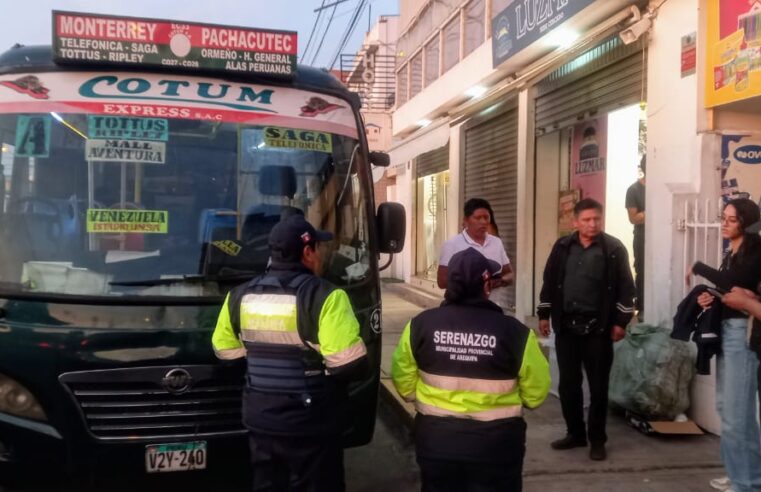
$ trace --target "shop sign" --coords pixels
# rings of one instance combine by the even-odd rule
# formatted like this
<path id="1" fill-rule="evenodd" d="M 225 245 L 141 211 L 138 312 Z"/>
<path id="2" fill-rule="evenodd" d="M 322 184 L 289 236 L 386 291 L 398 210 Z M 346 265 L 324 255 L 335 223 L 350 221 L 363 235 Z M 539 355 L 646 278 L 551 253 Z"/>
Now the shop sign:
<path id="1" fill-rule="evenodd" d="M 321 132 L 277 127 L 266 127 L 264 130 L 264 142 L 268 147 L 285 148 L 330 153 L 332 153 L 332 139 L 330 134 Z"/>
<path id="2" fill-rule="evenodd" d="M 712 107 L 761 95 L 761 1 L 737 0 L 709 0 L 707 4 L 707 48 L 705 81 L 705 107 Z"/>
<path id="3" fill-rule="evenodd" d="M 730 200 L 736 198 L 748 198 L 758 204 L 761 199 L 761 137 L 745 135 L 723 135 L 721 149 L 721 183 L 722 195 L 725 200 Z"/>
<path id="4" fill-rule="evenodd" d="M 297 33 L 290 31 L 276 31 L 131 17 L 120 17 L 60 11 L 53 11 L 53 49 L 56 62 L 70 63 L 147 66 L 215 70 L 240 73 L 292 76 L 296 70 L 297 50 Z"/>
<path id="5" fill-rule="evenodd" d="M 88 139 L 85 144 L 86 160 L 91 161 L 120 162 L 127 162 L 149 164 L 165 164 L 165 143 L 152 141 L 108 139 Z"/>
<path id="6" fill-rule="evenodd" d="M 93 115 L 88 115 L 88 137 L 96 139 L 116 139 L 139 140 L 155 140 L 168 141 L 168 119 L 148 118 L 116 117 Z"/>
<path id="7" fill-rule="evenodd" d="M 695 74 L 696 68 L 696 33 L 692 33 L 681 37 L 681 77 L 683 78 L 687 76 Z"/>
<path id="8" fill-rule="evenodd" d="M 160 210 L 136 210 L 114 209 L 87 209 L 87 215 L 86 228 L 88 233 L 155 233 L 166 234 L 168 230 L 168 211 Z"/>
<path id="9" fill-rule="evenodd" d="M 605 203 L 606 195 L 606 166 L 607 144 L 607 116 L 587 121 L 574 126 L 573 130 L 571 164 L 571 188 L 580 190 L 581 198 L 592 198 L 601 203 Z"/>
<path id="10" fill-rule="evenodd" d="M 492 26 L 493 67 L 496 67 L 553 30 L 588 6 L 596 0 L 514 0 L 510 5 L 493 17 Z"/>

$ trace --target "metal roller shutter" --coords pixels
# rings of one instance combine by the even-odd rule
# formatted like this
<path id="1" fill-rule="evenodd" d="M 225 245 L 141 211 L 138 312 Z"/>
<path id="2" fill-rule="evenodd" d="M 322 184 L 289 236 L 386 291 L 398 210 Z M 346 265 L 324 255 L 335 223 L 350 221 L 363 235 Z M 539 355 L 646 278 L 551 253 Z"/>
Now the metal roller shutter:
<path id="1" fill-rule="evenodd" d="M 478 197 L 488 200 L 492 206 L 501 238 L 514 270 L 516 263 L 517 205 L 517 155 L 518 113 L 516 107 L 502 114 L 465 130 L 464 172 L 465 192 L 464 196 L 465 200 Z M 509 305 L 514 312 L 515 300 L 515 286 L 511 284 L 508 288 Z"/>
<path id="2" fill-rule="evenodd" d="M 417 176 L 422 177 L 437 173 L 449 169 L 449 144 L 431 151 L 419 155 L 416 159 Z"/>
<path id="3" fill-rule="evenodd" d="M 547 133 L 569 126 L 594 115 L 601 115 L 616 109 L 640 102 L 646 95 L 646 56 L 643 56 L 643 45 L 641 41 L 626 46 L 616 36 L 556 70 L 536 85 L 536 135 Z"/>

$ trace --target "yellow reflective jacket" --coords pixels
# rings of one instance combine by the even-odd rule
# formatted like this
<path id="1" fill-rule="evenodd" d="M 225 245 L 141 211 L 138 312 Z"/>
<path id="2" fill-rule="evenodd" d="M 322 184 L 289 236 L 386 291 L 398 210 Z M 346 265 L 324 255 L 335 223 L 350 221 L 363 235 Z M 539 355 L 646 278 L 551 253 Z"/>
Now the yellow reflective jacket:
<path id="1" fill-rule="evenodd" d="M 425 311 L 413 319 L 406 325 L 392 359 L 392 376 L 395 387 L 401 396 L 409 401 L 414 401 L 418 412 L 424 415 L 491 421 L 521 416 L 523 407 L 534 408 L 540 405 L 547 396 L 551 383 L 548 363 L 539 346 L 534 333 L 512 317 L 505 316 L 497 306 L 488 301 L 475 300 L 460 304 L 451 304 Z"/>

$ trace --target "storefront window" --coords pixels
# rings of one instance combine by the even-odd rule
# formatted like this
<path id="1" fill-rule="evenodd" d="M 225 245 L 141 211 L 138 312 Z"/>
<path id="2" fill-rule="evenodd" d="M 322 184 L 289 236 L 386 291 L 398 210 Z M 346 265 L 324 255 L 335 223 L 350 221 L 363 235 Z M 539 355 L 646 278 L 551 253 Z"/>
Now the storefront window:
<path id="1" fill-rule="evenodd" d="M 437 35 L 425 46 L 425 85 L 426 87 L 438 78 L 439 74 L 439 55 L 440 51 L 439 46 L 439 36 Z"/>
<path id="2" fill-rule="evenodd" d="M 418 178 L 417 189 L 417 213 L 416 270 L 417 275 L 435 281 L 438 268 L 438 258 L 441 247 L 446 238 L 446 232 L 447 192 L 449 180 L 449 170 Z"/>
<path id="3" fill-rule="evenodd" d="M 465 8 L 465 27 L 464 50 L 463 57 L 468 55 L 481 45 L 484 41 L 485 23 L 484 0 L 472 0 Z"/>
<path id="4" fill-rule="evenodd" d="M 443 28 L 444 43 L 443 50 L 443 64 L 442 71 L 446 72 L 459 62 L 460 43 L 460 19 L 458 15 Z"/>

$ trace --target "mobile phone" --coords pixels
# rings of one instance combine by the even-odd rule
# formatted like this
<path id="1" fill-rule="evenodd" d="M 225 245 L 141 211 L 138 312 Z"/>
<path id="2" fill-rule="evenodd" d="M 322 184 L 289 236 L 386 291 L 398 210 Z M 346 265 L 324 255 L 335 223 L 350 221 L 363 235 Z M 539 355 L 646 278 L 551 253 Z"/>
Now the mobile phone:
<path id="1" fill-rule="evenodd" d="M 721 297 L 726 293 L 722 291 L 712 287 L 707 287 L 706 290 L 712 295 L 716 297 Z"/>

